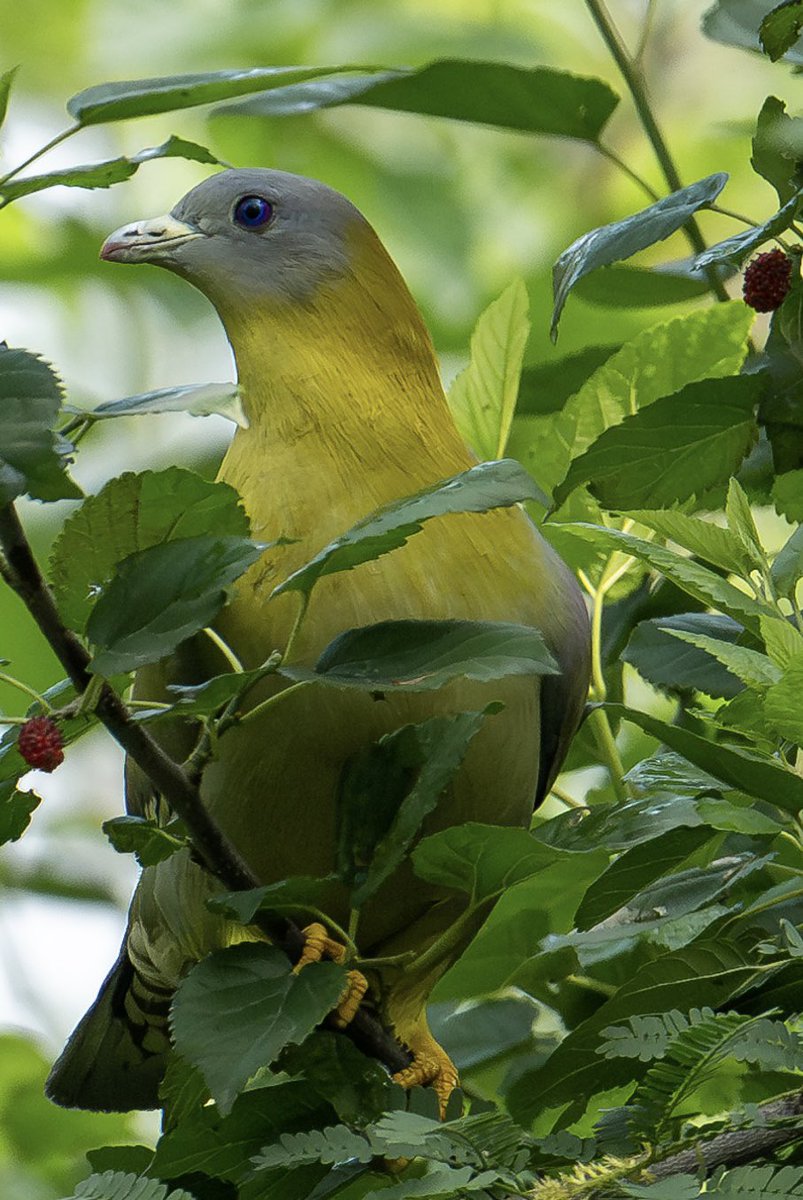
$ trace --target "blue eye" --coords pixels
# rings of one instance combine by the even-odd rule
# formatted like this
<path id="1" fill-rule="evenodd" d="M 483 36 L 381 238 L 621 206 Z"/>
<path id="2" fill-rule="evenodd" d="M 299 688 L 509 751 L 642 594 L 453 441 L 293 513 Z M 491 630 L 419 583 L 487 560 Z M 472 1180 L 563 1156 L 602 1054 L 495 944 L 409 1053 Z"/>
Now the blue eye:
<path id="1" fill-rule="evenodd" d="M 234 219 L 236 223 L 247 229 L 258 229 L 265 225 L 271 220 L 273 213 L 273 206 L 265 199 L 256 195 L 242 197 L 237 203 L 234 210 Z"/>

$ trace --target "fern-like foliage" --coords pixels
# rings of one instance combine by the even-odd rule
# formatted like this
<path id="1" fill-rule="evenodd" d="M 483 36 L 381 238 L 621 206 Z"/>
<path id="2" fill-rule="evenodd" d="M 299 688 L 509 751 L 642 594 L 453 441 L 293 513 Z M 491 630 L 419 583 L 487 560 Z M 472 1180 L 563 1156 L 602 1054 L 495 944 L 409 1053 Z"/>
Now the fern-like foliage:
<path id="1" fill-rule="evenodd" d="M 708 1010 L 691 1014 L 687 1028 L 680 1030 L 668 1043 L 663 1056 L 652 1065 L 631 1098 L 634 1114 L 638 1110 L 637 1126 L 632 1131 L 642 1138 L 654 1142 L 675 1135 L 678 1118 L 676 1114 L 686 1099 L 712 1077 L 727 1059 L 747 1063 L 766 1070 L 784 1070 L 792 1072 L 803 1070 L 803 1038 L 785 1025 L 766 1016 L 751 1017 L 736 1013 L 715 1014 Z"/>
<path id="2" fill-rule="evenodd" d="M 716 1195 L 735 1200 L 799 1200 L 803 1193 L 803 1167 L 765 1164 L 717 1170 L 702 1186 L 695 1175 L 678 1175 L 650 1184 L 620 1183 L 621 1191 L 637 1200 L 694 1200 L 698 1197 Z"/>

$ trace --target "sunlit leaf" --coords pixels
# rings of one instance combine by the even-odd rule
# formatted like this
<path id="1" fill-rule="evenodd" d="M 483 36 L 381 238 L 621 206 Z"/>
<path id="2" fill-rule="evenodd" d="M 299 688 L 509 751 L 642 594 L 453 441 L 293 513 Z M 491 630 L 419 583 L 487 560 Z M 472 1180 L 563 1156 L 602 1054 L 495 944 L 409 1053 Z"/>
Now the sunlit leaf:
<path id="1" fill-rule="evenodd" d="M 180 411 L 199 416 L 215 414 L 224 416 L 242 428 L 248 428 L 248 423 L 243 410 L 239 385 L 228 382 L 165 388 L 101 404 L 89 412 L 73 411 L 94 421 L 122 417 Z"/>

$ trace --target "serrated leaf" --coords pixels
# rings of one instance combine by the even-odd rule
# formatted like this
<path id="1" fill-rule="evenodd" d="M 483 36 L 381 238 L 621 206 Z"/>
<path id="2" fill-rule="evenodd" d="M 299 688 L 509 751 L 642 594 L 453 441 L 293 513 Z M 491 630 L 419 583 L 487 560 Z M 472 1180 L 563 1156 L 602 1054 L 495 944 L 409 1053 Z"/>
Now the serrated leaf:
<path id="1" fill-rule="evenodd" d="M 667 631 L 672 637 L 695 646 L 705 651 L 721 663 L 747 686 L 760 689 L 768 687 L 780 679 L 781 673 L 769 657 L 758 651 L 714 638 L 702 633 L 697 633 L 686 630 L 669 628 Z"/>
<path id="2" fill-rule="evenodd" d="M 763 50 L 773 62 L 778 61 L 798 41 L 803 25 L 803 2 L 799 0 L 785 0 L 773 8 L 762 20 L 759 30 L 759 38 Z"/>
<path id="3" fill-rule="evenodd" d="M 696 556 L 700 557 L 730 573 L 739 575 L 748 573 L 751 567 L 751 561 L 739 539 L 728 529 L 709 521 L 674 510 L 658 510 L 628 509 L 625 514 L 639 524 L 645 525 L 666 539 L 675 542 Z"/>
<path id="4" fill-rule="evenodd" d="M 621 530 L 581 523 L 566 523 L 561 525 L 562 535 L 581 538 L 610 551 L 621 550 L 646 562 L 704 605 L 717 608 L 757 633 L 761 616 L 774 616 L 774 611 L 768 605 L 752 598 L 697 562 Z"/>
<path id="5" fill-rule="evenodd" d="M 174 539 L 131 554 L 119 563 L 110 583 L 105 586 L 90 615 L 86 628 L 88 639 L 96 649 L 90 667 L 93 673 L 108 677 L 159 660 L 172 651 L 184 640 L 211 622 L 226 602 L 226 589 L 260 557 L 266 547 L 241 536 L 197 536 Z"/>
<path id="6" fill-rule="evenodd" d="M 152 866 L 172 856 L 176 851 L 189 845 L 187 838 L 160 826 L 155 821 L 134 815 L 125 815 L 105 821 L 101 827 L 116 851 L 123 853 L 134 853 L 137 860 L 142 867 Z"/>
<path id="7" fill-rule="evenodd" d="M 0 503 L 7 503 L 24 494 L 46 501 L 81 498 L 82 493 L 65 472 L 65 458 L 73 448 L 52 430 L 62 403 L 62 386 L 52 368 L 37 356 L 27 351 L 0 346 Z"/>
<path id="8" fill-rule="evenodd" d="M 772 493 L 773 502 L 777 510 L 789 520 L 793 522 L 803 522 L 803 469 L 787 470 L 782 474 L 778 475 L 773 484 Z"/>
<path id="9" fill-rule="evenodd" d="M 592 374 L 620 349 L 619 345 L 588 346 L 582 350 L 555 360 L 523 367 L 521 374 L 516 409 L 516 417 L 542 416 L 557 412 L 562 408 L 570 396 L 574 395 Z"/>
<path id="10" fill-rule="evenodd" d="M 159 472 L 125 473 L 106 484 L 97 495 L 89 498 L 66 522 L 54 545 L 51 557 L 51 578 L 62 618 L 74 629 L 83 630 L 95 599 L 111 581 L 116 565 L 131 554 L 165 542 L 212 533 L 233 536 L 246 536 L 249 531 L 248 521 L 235 490 L 225 483 L 207 481 L 192 472 L 176 466 Z"/>
<path id="11" fill-rule="evenodd" d="M 603 81 L 542 67 L 527 69 L 506 63 L 445 59 L 432 62 L 419 69 L 388 69 L 352 68 L 352 78 L 330 78 L 288 86 L 217 111 L 226 114 L 253 116 L 283 116 L 352 103 L 491 125 L 526 132 L 574 138 L 596 142 L 618 102 L 618 97 Z M 317 72 L 333 76 L 349 69 L 340 67 Z"/>
<path id="12" fill-rule="evenodd" d="M 752 413 L 764 390 L 764 381 L 759 376 L 740 376 L 689 384 L 678 393 L 658 400 L 608 429 L 579 457 L 575 458 L 563 483 L 555 490 L 553 504 L 559 507 L 574 488 L 586 484 L 601 503 L 609 509 L 630 509 L 648 506 L 670 506 L 721 484 L 736 471 L 759 431 Z"/>
<path id="13" fill-rule="evenodd" d="M 572 459 L 578 457 L 608 428 L 665 396 L 674 394 L 690 383 L 704 379 L 736 375 L 746 355 L 754 314 L 742 302 L 732 301 L 688 314 L 643 330 L 598 368 L 555 418 L 545 444 L 539 445 L 537 460 L 532 463 L 539 482 L 549 490 L 565 477 Z"/>
<path id="14" fill-rule="evenodd" d="M 535 1113 L 571 1103 L 570 1111 L 562 1113 L 563 1124 L 573 1111 L 584 1111 L 586 1097 L 603 1088 L 608 1089 L 636 1077 L 628 1059 L 601 1060 L 596 1054 L 603 1029 L 634 1015 L 667 1011 L 675 1007 L 679 995 L 689 1007 L 720 1006 L 749 983 L 757 971 L 753 950 L 746 952 L 721 938 L 703 939 L 646 963 L 588 1018 L 567 1036 L 541 1067 L 523 1072 L 508 1091 L 507 1100 L 516 1119 L 529 1121 Z"/>
<path id="15" fill-rule="evenodd" d="M 339 874 L 352 888 L 352 906 L 361 908 L 402 862 L 425 819 L 434 809 L 462 763 L 470 743 L 484 723 L 486 712 L 469 712 L 448 716 L 438 716 L 416 725 L 405 726 L 354 755 L 345 766 L 340 781 L 337 805 L 337 853 Z"/>
<path id="16" fill-rule="evenodd" d="M 66 106 L 70 115 L 83 126 L 157 114 L 212 103 L 337 73 L 354 71 L 353 67 L 301 67 L 280 66 L 274 67 L 231 70 L 106 83 L 88 88 L 71 97 Z"/>
<path id="17" fill-rule="evenodd" d="M 295 680 L 313 680 L 372 692 L 397 689 L 412 692 L 436 689 L 459 677 L 486 682 L 512 675 L 550 675 L 559 673 L 559 668 L 538 630 L 510 623 L 454 620 L 432 621 L 398 620 L 346 631 L 335 639 L 323 652 L 312 670 L 293 666 L 279 668 L 279 673 Z"/>
<path id="18" fill-rule="evenodd" d="M 715 698 L 731 698 L 743 690 L 741 680 L 696 643 L 686 649 L 679 647 L 676 640 L 677 631 L 713 636 L 720 645 L 732 645 L 743 633 L 743 627 L 727 617 L 709 613 L 690 613 L 642 621 L 635 627 L 620 657 L 635 667 L 646 680 L 660 688 L 676 691 L 693 688 Z"/>
<path id="19" fill-rule="evenodd" d="M 691 731 L 622 705 L 610 704 L 605 706 L 615 718 L 619 716 L 636 724 L 645 731 L 687 758 L 693 763 L 734 788 L 770 802 L 795 815 L 803 806 L 803 778 L 783 767 L 773 758 L 737 747 L 713 742 Z"/>
<path id="20" fill-rule="evenodd" d="M 248 423 L 244 413 L 239 385 L 229 382 L 164 388 L 101 404 L 91 411 L 71 410 L 94 421 L 122 417 L 180 411 L 196 416 L 220 415 L 232 421 L 242 428 L 248 428 Z"/>
<path id="21" fill-rule="evenodd" d="M 553 268 L 554 307 L 552 321 L 552 337 L 556 337 L 561 313 L 570 291 L 583 276 L 600 267 L 629 258 L 638 251 L 666 238 L 683 226 L 696 211 L 713 203 L 727 182 L 727 174 L 717 173 L 679 190 L 625 219 L 600 227 L 581 236 L 560 255 Z"/>
<path id="22" fill-rule="evenodd" d="M 251 924 L 258 911 L 294 913 L 329 911 L 342 909 L 348 898 L 345 888 L 337 876 L 331 875 L 322 878 L 307 876 L 296 876 L 257 888 L 212 896 L 207 902 L 208 908 L 242 924 Z"/>
<path id="23" fill-rule="evenodd" d="M 780 680 L 768 689 L 763 706 L 766 719 L 788 740 L 803 746 L 803 711 L 801 707 L 801 697 L 803 693 L 803 651 L 799 651 L 787 665 Z"/>
<path id="24" fill-rule="evenodd" d="M 785 669 L 803 650 L 803 634 L 789 621 L 779 616 L 762 616 L 760 623 L 760 633 L 770 659 L 781 669 Z"/>
<path id="25" fill-rule="evenodd" d="M 777 593 L 781 596 L 791 599 L 794 595 L 797 583 L 803 575 L 803 526 L 798 526 L 775 557 L 771 570 L 771 577 Z"/>
<path id="26" fill-rule="evenodd" d="M 270 1065 L 285 1046 L 301 1042 L 336 1005 L 345 983 L 345 970 L 332 962 L 312 963 L 295 975 L 285 955 L 277 948 L 261 944 L 242 943 L 211 954 L 195 966 L 178 987 L 171 1010 L 171 1027 L 177 1052 L 200 1069 L 221 1112 L 229 1114 L 236 1096 L 259 1069 Z"/>
<path id="27" fill-rule="evenodd" d="M 460 434 L 481 460 L 500 459 L 505 452 L 517 399 L 524 351 L 530 329 L 528 295 L 523 282 L 517 277 L 481 315 L 472 334 L 469 365 L 454 379 L 447 396 L 449 407 Z"/>
<path id="28" fill-rule="evenodd" d="M 460 826 L 451 827 L 424 838 L 412 853 L 413 868 L 419 877 L 469 894 L 472 905 L 476 905 L 529 878 L 564 857 L 564 852 L 538 841 L 526 830 L 468 822 Z"/>
<path id="29" fill-rule="evenodd" d="M 328 574 L 352 569 L 403 545 L 421 529 L 423 522 L 446 513 L 461 512 L 484 512 L 496 507 L 508 507 L 528 499 L 540 500 L 542 495 L 525 470 L 512 459 L 482 463 L 446 480 L 442 480 L 414 495 L 385 505 L 326 546 L 313 558 L 274 589 L 273 595 L 296 590 L 308 595 L 318 578 Z"/>
<path id="30" fill-rule="evenodd" d="M 738 538 L 750 560 L 752 568 L 762 569 L 766 559 L 752 513 L 749 500 L 737 479 L 733 478 L 729 483 L 726 501 L 726 515 L 730 531 Z"/>

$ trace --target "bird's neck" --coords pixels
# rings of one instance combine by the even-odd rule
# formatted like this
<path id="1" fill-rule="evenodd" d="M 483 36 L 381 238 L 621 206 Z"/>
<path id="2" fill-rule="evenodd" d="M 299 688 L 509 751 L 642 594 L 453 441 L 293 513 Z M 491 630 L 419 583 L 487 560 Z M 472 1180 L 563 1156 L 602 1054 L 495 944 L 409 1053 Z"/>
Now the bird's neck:
<path id="1" fill-rule="evenodd" d="M 295 503 L 300 520 L 307 505 L 336 507 L 333 517 L 338 532 L 379 504 L 405 495 L 468 466 L 472 460 L 454 426 L 445 399 L 430 338 L 410 294 L 378 240 L 367 245 L 350 276 L 331 282 L 305 303 L 278 300 L 226 313 L 225 323 L 236 361 L 249 428 L 237 432 L 220 474 L 238 488 L 257 526 L 275 523 L 276 507 Z"/>

